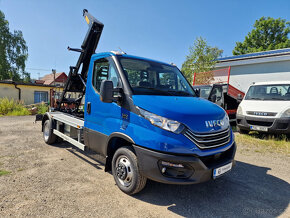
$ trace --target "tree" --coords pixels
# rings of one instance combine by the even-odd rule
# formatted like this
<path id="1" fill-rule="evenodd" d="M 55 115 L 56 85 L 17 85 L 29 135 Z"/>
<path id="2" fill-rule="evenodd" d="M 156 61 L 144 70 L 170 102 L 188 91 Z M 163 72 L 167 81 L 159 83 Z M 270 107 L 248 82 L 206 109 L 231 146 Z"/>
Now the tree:
<path id="1" fill-rule="evenodd" d="M 196 73 L 205 72 L 209 71 L 213 69 L 216 63 L 216 59 L 222 55 L 223 51 L 224 50 L 221 50 L 216 47 L 212 47 L 208 45 L 206 40 L 204 38 L 200 37 L 194 41 L 194 45 L 189 48 L 189 55 L 186 56 L 186 59 L 182 66 L 181 72 L 182 71 L 185 75 L 185 76 L 190 82 L 192 85 L 194 72 Z M 207 83 L 213 78 L 211 74 L 203 74 L 206 75 L 203 82 Z"/>
<path id="2" fill-rule="evenodd" d="M 9 31 L 9 24 L 5 17 L 4 13 L 0 10 L 0 80 L 8 79 L 12 79 L 13 81 L 17 81 L 21 80 L 21 74 L 27 79 L 27 73 L 23 70 L 25 70 L 25 62 L 28 56 L 28 49 L 22 33 L 20 30 L 15 30 L 12 32 Z"/>
<path id="3" fill-rule="evenodd" d="M 276 19 L 269 17 L 261 17 L 260 19 L 255 21 L 254 28 L 245 38 L 244 42 L 236 42 L 236 46 L 233 51 L 233 55 L 238 55 L 250 53 L 270 50 L 279 49 L 290 47 L 290 41 L 288 35 L 290 32 L 290 22 L 286 22 L 286 20 L 280 18 Z"/>

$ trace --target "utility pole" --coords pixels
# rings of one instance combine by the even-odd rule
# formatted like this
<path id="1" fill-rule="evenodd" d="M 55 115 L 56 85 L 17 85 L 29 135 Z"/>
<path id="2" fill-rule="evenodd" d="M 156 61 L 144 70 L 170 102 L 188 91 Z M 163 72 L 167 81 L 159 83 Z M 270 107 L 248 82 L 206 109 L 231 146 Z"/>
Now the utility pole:
<path id="1" fill-rule="evenodd" d="M 55 99 L 56 87 L 56 80 L 55 82 L 56 77 L 55 79 L 56 74 L 56 70 L 54 69 L 52 69 L 53 77 L 54 78 L 53 81 L 54 81 L 53 84 L 54 84 L 53 91 L 53 103 L 51 98 L 51 102 L 50 104 L 53 108 Z"/>

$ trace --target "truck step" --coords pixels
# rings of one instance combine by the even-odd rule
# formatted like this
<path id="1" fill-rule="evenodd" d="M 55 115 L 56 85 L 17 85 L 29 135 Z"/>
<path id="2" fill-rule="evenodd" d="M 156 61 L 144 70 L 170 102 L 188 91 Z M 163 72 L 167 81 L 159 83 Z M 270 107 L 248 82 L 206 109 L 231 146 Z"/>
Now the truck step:
<path id="1" fill-rule="evenodd" d="M 55 129 L 53 129 L 53 133 L 61 138 L 66 141 L 72 144 L 82 150 L 85 151 L 86 147 L 85 145 L 70 137 L 66 135 Z"/>

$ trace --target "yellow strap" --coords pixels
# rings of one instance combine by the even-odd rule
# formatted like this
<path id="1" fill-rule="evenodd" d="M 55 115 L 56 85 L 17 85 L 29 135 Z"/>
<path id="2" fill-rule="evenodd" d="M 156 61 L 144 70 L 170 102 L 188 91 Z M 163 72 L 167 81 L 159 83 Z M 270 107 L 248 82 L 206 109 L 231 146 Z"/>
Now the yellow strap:
<path id="1" fill-rule="evenodd" d="M 89 18 L 86 16 L 85 15 L 85 19 L 87 23 L 88 25 L 90 22 Z"/>

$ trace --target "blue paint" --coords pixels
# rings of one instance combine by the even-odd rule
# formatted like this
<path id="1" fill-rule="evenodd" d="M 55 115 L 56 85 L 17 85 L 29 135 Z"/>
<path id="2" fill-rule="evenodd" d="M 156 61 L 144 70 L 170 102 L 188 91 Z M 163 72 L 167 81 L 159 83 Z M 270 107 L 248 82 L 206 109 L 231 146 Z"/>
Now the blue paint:
<path id="1" fill-rule="evenodd" d="M 108 136 L 115 132 L 120 132 L 125 134 L 132 138 L 137 145 L 158 151 L 183 154 L 193 154 L 201 156 L 205 156 L 219 153 L 226 150 L 233 144 L 234 137 L 231 130 L 231 138 L 229 142 L 223 146 L 216 148 L 207 149 L 203 150 L 198 148 L 195 144 L 182 134 L 176 134 L 172 132 L 164 130 L 151 124 L 149 121 L 138 114 L 128 110 L 115 103 L 103 103 L 100 99 L 98 93 L 92 85 L 93 69 L 93 64 L 95 60 L 116 55 L 112 53 L 108 52 L 93 55 L 90 64 L 87 82 L 85 102 L 91 102 L 91 113 L 87 114 L 85 107 L 85 127 L 104 134 Z M 226 129 L 228 125 L 207 128 L 205 124 L 205 120 L 220 120 L 225 119 L 227 115 L 223 109 L 215 104 L 201 98 L 185 96 L 170 96 L 148 95 L 133 95 L 132 100 L 134 105 L 155 114 L 181 123 L 193 131 L 199 133 L 206 133 Z M 146 59 L 134 56 L 124 55 L 124 56 L 133 58 Z"/>

